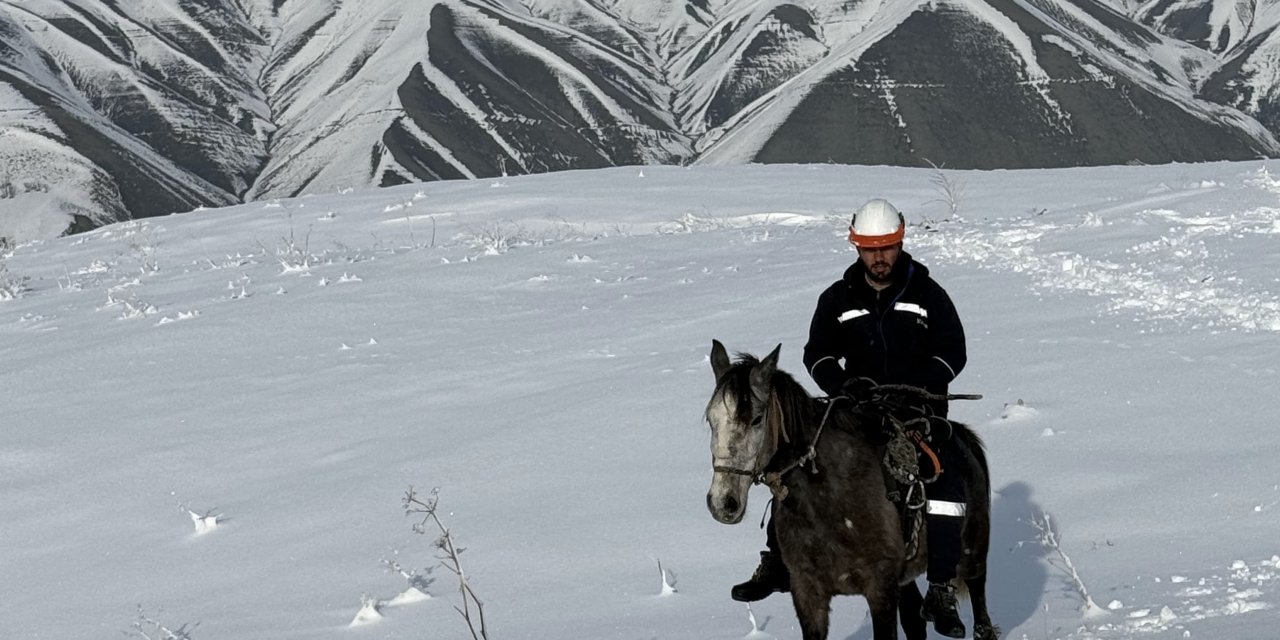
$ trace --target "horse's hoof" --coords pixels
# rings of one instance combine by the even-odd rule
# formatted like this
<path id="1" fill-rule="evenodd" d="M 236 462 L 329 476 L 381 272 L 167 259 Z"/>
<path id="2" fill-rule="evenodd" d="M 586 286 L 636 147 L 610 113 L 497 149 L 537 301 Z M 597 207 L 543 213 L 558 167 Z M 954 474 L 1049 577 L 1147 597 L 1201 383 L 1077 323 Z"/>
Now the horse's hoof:
<path id="1" fill-rule="evenodd" d="M 998 626 L 990 624 L 975 624 L 974 629 L 974 640 L 999 640 L 1001 631 Z"/>

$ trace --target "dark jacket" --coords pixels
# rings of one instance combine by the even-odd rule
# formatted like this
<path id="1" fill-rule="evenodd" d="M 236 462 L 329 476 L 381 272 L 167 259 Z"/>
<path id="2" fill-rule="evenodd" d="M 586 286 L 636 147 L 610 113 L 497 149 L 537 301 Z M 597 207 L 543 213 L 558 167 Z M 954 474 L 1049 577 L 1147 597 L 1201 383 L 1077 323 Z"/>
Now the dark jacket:
<path id="1" fill-rule="evenodd" d="M 964 367 L 967 359 L 963 327 L 950 297 L 929 275 L 928 269 L 903 251 L 895 265 L 890 287 L 878 292 L 867 283 L 865 265 L 859 260 L 847 269 L 842 279 L 834 283 L 821 294 L 812 320 L 803 360 L 811 376 L 821 389 L 829 395 L 837 395 L 846 379 L 862 376 L 881 384 L 905 384 L 922 387 L 934 393 L 945 394 L 949 384 Z M 945 413 L 945 402 L 939 408 Z"/>

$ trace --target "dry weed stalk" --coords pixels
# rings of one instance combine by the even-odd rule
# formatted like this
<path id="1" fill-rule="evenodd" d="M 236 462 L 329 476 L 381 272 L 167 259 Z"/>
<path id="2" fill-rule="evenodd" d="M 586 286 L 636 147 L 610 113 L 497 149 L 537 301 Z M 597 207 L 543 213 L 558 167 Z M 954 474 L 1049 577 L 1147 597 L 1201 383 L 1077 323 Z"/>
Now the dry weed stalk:
<path id="1" fill-rule="evenodd" d="M 410 487 L 406 493 L 403 500 L 407 515 L 422 515 L 422 520 L 413 526 L 413 530 L 417 533 L 426 535 L 431 522 L 440 533 L 434 544 L 439 551 L 440 564 L 454 574 L 458 580 L 458 588 L 462 598 L 462 606 L 454 605 L 455 609 L 463 618 L 474 640 L 488 640 L 487 629 L 482 601 L 477 597 L 470 584 L 460 561 L 460 555 L 464 549 L 458 547 L 450 531 L 443 523 L 438 514 L 439 492 L 438 488 L 432 490 L 429 496 L 423 499 Z"/>

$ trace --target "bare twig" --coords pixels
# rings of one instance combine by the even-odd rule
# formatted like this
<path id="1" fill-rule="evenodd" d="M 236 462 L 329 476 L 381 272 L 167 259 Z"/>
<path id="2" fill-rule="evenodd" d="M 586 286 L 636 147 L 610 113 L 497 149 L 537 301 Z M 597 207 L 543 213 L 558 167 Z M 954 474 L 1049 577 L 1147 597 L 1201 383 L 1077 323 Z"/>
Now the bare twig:
<path id="1" fill-rule="evenodd" d="M 407 582 L 408 586 L 419 591 L 426 596 L 431 585 L 435 579 L 428 576 L 434 567 L 429 567 L 420 571 L 416 569 L 406 568 L 396 558 L 383 558 L 382 563 L 387 571 L 401 576 Z"/>
<path id="2" fill-rule="evenodd" d="M 141 605 L 139 605 L 137 618 L 132 626 L 138 636 L 147 640 L 192 640 L 190 633 L 200 623 L 184 624 L 176 629 L 171 629 L 147 616 Z"/>
<path id="3" fill-rule="evenodd" d="M 943 170 L 945 165 L 941 166 L 934 163 L 930 160 L 924 159 L 934 170 L 930 177 L 930 181 L 939 197 L 928 202 L 938 202 L 948 207 L 948 216 L 952 218 L 956 215 L 960 201 L 964 193 L 964 185 L 961 180 L 948 176 Z"/>
<path id="4" fill-rule="evenodd" d="M 1080 608 L 1087 618 L 1107 611 L 1094 602 L 1076 568 L 1071 559 L 1061 547 L 1058 534 L 1052 523 L 1050 515 L 1046 512 L 1042 512 L 1031 520 L 1030 524 L 1037 531 L 1037 541 L 1047 550 L 1054 554 L 1048 558 L 1048 562 L 1066 575 L 1074 588 L 1084 600 Z"/>
<path id="5" fill-rule="evenodd" d="M 412 223 L 411 217 L 409 215 L 406 210 L 405 217 L 405 222 L 410 236 L 411 244 L 412 249 L 418 249 L 419 247 L 413 232 Z"/>
<path id="6" fill-rule="evenodd" d="M 450 531 L 443 523 L 438 514 L 439 492 L 438 488 L 432 490 L 429 496 L 423 499 L 410 486 L 402 501 L 408 515 L 421 515 L 422 519 L 412 527 L 416 533 L 426 534 L 430 522 L 440 532 L 434 546 L 440 551 L 439 563 L 458 578 L 458 587 L 462 600 L 461 606 L 455 605 L 455 609 L 463 618 L 474 640 L 488 640 L 487 629 L 482 601 L 478 598 L 469 583 L 465 572 L 460 561 L 460 555 L 465 549 L 458 547 Z"/>

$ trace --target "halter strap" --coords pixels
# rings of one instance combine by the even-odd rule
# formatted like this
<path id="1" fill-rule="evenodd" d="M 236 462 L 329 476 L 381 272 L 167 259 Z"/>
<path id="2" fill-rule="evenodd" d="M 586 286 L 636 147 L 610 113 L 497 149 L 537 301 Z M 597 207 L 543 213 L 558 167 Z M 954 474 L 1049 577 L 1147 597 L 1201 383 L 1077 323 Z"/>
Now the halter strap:
<path id="1" fill-rule="evenodd" d="M 765 417 L 769 427 L 774 452 L 778 451 L 779 441 L 790 443 L 790 436 L 784 418 L 778 394 L 774 390 L 770 395 Z M 761 471 L 749 470 L 723 465 L 713 465 L 713 472 L 751 477 L 753 484 L 765 484 L 765 474 Z M 769 412 L 775 413 L 776 419 L 771 419 Z"/>
<path id="2" fill-rule="evenodd" d="M 726 466 L 718 465 L 714 465 L 713 470 L 714 472 L 748 476 L 752 478 L 754 483 L 759 483 L 759 475 L 757 472 Z"/>

